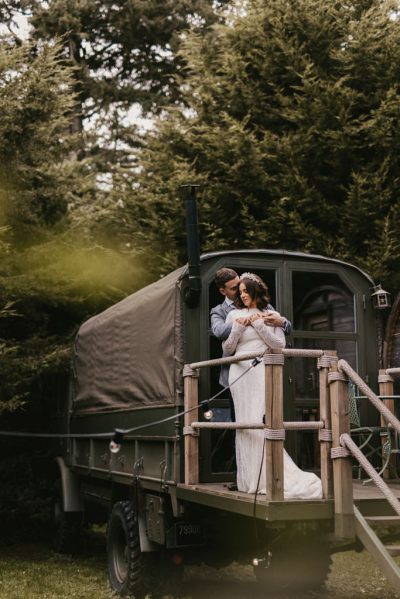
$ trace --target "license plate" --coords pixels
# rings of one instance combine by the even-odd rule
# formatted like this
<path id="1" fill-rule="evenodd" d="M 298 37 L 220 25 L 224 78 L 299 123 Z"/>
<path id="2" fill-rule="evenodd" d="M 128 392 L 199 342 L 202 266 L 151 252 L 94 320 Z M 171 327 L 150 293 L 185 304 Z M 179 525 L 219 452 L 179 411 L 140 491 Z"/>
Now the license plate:
<path id="1" fill-rule="evenodd" d="M 168 530 L 167 537 L 167 543 L 169 547 L 176 547 L 199 546 L 204 544 L 204 535 L 202 526 L 198 523 L 184 522 L 178 522 L 173 525 L 173 527 Z"/>

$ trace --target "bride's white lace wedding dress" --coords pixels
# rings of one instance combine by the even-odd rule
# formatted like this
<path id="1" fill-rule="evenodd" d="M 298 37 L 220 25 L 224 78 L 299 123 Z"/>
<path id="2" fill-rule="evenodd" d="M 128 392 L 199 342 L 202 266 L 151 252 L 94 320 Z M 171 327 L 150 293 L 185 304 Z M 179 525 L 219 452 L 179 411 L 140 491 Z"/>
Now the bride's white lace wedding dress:
<path id="1" fill-rule="evenodd" d="M 254 351 L 265 351 L 267 346 L 273 349 L 285 347 L 285 337 L 281 328 L 268 326 L 260 319 L 247 326 L 234 322 L 241 317 L 247 317 L 260 311 L 255 308 L 250 309 L 234 310 L 228 314 L 227 322 L 233 321 L 232 332 L 223 345 L 224 355 L 242 354 Z M 237 481 L 238 491 L 266 494 L 266 482 L 265 459 L 263 460 L 264 442 L 263 430 L 236 430 L 236 441 Z M 265 409 L 265 391 L 264 369 L 262 363 L 251 370 L 231 387 L 231 391 L 235 409 L 236 422 L 262 422 Z M 297 467 L 289 455 L 284 450 L 284 499 L 313 499 L 322 497 L 321 481 L 315 474 L 306 472 Z M 229 382 L 233 381 L 248 368 L 251 361 L 247 360 L 230 365 Z M 264 465 L 260 474 L 262 460 Z"/>

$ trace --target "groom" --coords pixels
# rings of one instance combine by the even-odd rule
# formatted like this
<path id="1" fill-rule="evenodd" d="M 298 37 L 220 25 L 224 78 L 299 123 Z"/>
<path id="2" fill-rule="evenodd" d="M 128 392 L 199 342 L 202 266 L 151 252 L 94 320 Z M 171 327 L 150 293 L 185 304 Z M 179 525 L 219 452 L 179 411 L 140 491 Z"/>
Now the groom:
<path id="1" fill-rule="evenodd" d="M 223 302 L 211 309 L 210 313 L 211 319 L 211 330 L 214 336 L 218 338 L 221 342 L 228 338 L 232 327 L 232 323 L 226 323 L 226 319 L 229 312 L 235 308 L 234 302 L 240 282 L 239 275 L 232 269 L 224 267 L 215 272 L 214 281 L 219 291 L 225 298 Z M 292 329 L 292 325 L 290 321 L 275 312 L 272 312 L 265 316 L 264 320 L 267 325 L 277 327 L 281 327 L 285 335 L 289 335 Z M 229 365 L 221 367 L 219 382 L 222 387 L 228 387 Z M 273 309 L 271 305 L 267 307 Z"/>

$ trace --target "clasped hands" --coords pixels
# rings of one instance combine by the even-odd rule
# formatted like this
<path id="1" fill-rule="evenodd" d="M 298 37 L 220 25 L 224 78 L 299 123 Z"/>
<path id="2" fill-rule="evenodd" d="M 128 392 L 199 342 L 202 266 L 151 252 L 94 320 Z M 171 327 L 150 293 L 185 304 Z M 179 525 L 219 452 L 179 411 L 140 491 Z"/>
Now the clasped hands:
<path id="1" fill-rule="evenodd" d="M 283 319 L 278 312 L 268 311 L 264 313 L 259 312 L 247 317 L 241 317 L 235 320 L 237 323 L 246 326 L 251 326 L 254 321 L 257 320 L 262 319 L 266 325 L 271 326 L 281 326 Z"/>

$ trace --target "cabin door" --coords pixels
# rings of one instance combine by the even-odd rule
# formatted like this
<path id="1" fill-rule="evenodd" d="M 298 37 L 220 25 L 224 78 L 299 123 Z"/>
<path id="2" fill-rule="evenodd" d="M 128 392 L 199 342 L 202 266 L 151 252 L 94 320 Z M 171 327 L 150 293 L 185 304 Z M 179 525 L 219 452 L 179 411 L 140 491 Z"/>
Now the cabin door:
<path id="1" fill-rule="evenodd" d="M 294 348 L 311 349 L 336 350 L 340 358 L 344 359 L 357 370 L 359 358 L 357 350 L 356 311 L 356 295 L 350 281 L 345 280 L 338 272 L 322 270 L 309 263 L 302 266 L 298 263 L 292 266 L 288 265 L 285 273 L 286 287 L 291 294 L 285 298 L 292 303 L 288 308 L 292 315 L 293 330 L 291 343 Z M 286 392 L 285 419 L 311 421 L 319 420 L 319 374 L 316 358 L 290 358 L 286 360 L 285 376 Z M 287 440 L 288 449 L 300 467 L 309 470 L 319 470 L 319 445 L 316 432 L 304 432 L 300 433 L 289 433 Z"/>

